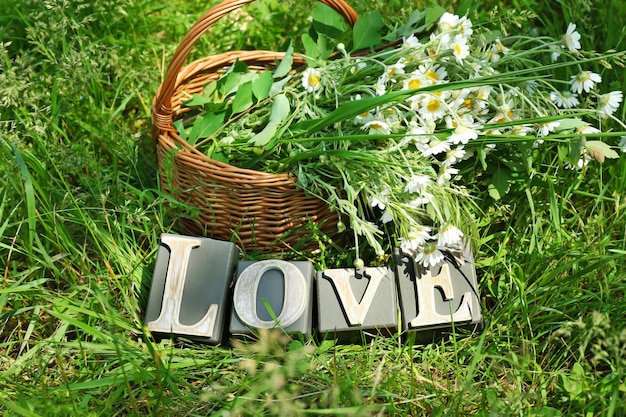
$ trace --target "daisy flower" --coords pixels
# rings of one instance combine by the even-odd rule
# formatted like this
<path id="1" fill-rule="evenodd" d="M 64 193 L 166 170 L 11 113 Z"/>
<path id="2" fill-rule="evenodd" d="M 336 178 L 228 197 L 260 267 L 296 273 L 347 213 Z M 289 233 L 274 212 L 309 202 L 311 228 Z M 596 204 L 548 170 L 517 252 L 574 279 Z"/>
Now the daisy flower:
<path id="1" fill-rule="evenodd" d="M 423 190 L 430 185 L 431 181 L 430 177 L 426 175 L 419 175 L 410 180 L 405 187 L 404 191 L 410 193 L 418 193 Z"/>
<path id="2" fill-rule="evenodd" d="M 478 131 L 475 129 L 476 125 L 472 125 L 468 126 L 463 124 L 460 124 L 455 128 L 453 132 L 448 138 L 451 143 L 456 145 L 461 144 L 467 144 L 471 140 L 478 138 Z"/>
<path id="3" fill-rule="evenodd" d="M 489 56 L 489 60 L 492 62 L 496 62 L 500 60 L 502 53 L 502 55 L 507 53 L 509 49 L 502 44 L 499 38 L 496 38 L 494 42 L 491 46 L 491 48 Z"/>
<path id="4" fill-rule="evenodd" d="M 579 41 L 580 41 L 581 35 L 575 30 L 577 25 L 573 23 L 569 23 L 565 34 L 562 39 L 564 47 L 568 49 L 571 52 L 577 52 L 577 50 L 581 49 L 581 45 Z"/>
<path id="5" fill-rule="evenodd" d="M 580 104 L 577 94 L 567 91 L 556 92 L 554 91 L 550 93 L 550 100 L 555 103 L 558 107 L 563 108 L 572 108 L 577 106 Z"/>
<path id="6" fill-rule="evenodd" d="M 620 91 L 613 91 L 606 94 L 600 95 L 598 98 L 598 108 L 599 112 L 602 117 L 606 117 L 612 115 L 616 111 L 623 99 L 623 93 Z"/>
<path id="7" fill-rule="evenodd" d="M 603 80 L 599 74 L 589 71 L 583 71 L 578 74 L 571 77 L 571 91 L 574 93 L 580 93 L 583 91 L 588 92 L 593 89 L 596 83 L 599 83 Z"/>
<path id="8" fill-rule="evenodd" d="M 403 47 L 405 48 L 412 49 L 416 49 L 422 46 L 417 37 L 413 34 L 408 37 L 408 38 L 404 39 L 403 43 Z"/>
<path id="9" fill-rule="evenodd" d="M 456 28 L 460 21 L 459 16 L 452 14 L 448 12 L 444 12 L 440 19 L 438 23 L 438 28 L 441 33 L 451 32 L 452 30 Z"/>
<path id="10" fill-rule="evenodd" d="M 426 205 L 431 203 L 433 200 L 434 196 L 430 193 L 423 191 L 422 191 L 418 197 L 408 202 L 407 205 L 412 208 L 421 208 Z"/>
<path id="11" fill-rule="evenodd" d="M 452 112 L 459 114 L 459 113 L 465 111 L 471 111 L 472 109 L 471 98 L 469 97 L 472 90 L 467 88 L 460 89 L 451 91 L 450 99 L 448 105 L 451 114 Z M 451 116 L 446 116 L 446 122 L 450 117 Z"/>
<path id="12" fill-rule="evenodd" d="M 447 76 L 447 72 L 445 68 L 435 63 L 434 65 L 427 67 L 421 64 L 416 72 L 423 74 L 424 79 L 428 81 L 430 85 L 437 84 L 443 82 Z"/>
<path id="13" fill-rule="evenodd" d="M 439 174 L 437 178 L 437 182 L 439 185 L 443 185 L 451 180 L 453 176 L 454 176 L 459 173 L 459 169 L 450 167 L 442 164 L 440 168 Z"/>
<path id="14" fill-rule="evenodd" d="M 451 49 L 453 50 L 453 54 L 456 60 L 460 64 L 462 64 L 464 59 L 468 57 L 470 53 L 469 48 L 467 44 L 467 38 L 462 35 L 456 35 L 452 44 Z"/>
<path id="15" fill-rule="evenodd" d="M 551 50 L 551 58 L 552 62 L 554 62 L 558 59 L 561 54 L 561 46 L 557 45 L 550 45 L 549 49 Z"/>
<path id="16" fill-rule="evenodd" d="M 420 225 L 411 229 L 409 233 L 407 238 L 400 238 L 400 247 L 402 251 L 413 256 L 426 244 L 426 242 L 432 239 L 430 234 L 431 230 L 430 226 Z"/>
<path id="17" fill-rule="evenodd" d="M 402 89 L 407 90 L 425 87 L 426 86 L 431 85 L 424 75 L 416 70 L 415 72 L 411 73 L 411 76 L 403 81 L 403 85 Z"/>
<path id="18" fill-rule="evenodd" d="M 537 125 L 537 136 L 542 137 L 549 135 L 552 132 L 560 125 L 560 122 L 556 121 L 552 122 L 549 122 L 541 123 Z"/>
<path id="19" fill-rule="evenodd" d="M 364 130 L 369 129 L 369 134 L 380 134 L 387 135 L 391 133 L 391 129 L 388 123 L 384 121 L 378 120 L 373 120 L 364 124 L 364 125 L 360 128 Z"/>
<path id="20" fill-rule="evenodd" d="M 529 125 L 521 124 L 523 125 L 516 125 L 511 127 L 511 129 L 510 133 L 514 135 L 521 136 L 525 136 L 532 131 L 532 127 Z"/>
<path id="21" fill-rule="evenodd" d="M 451 149 L 446 152 L 446 157 L 442 164 L 444 166 L 450 167 L 459 161 L 463 159 L 466 155 L 466 151 L 462 145 L 458 145 L 455 149 Z"/>
<path id="22" fill-rule="evenodd" d="M 446 140 L 440 140 L 436 137 L 433 137 L 429 143 L 427 150 L 421 150 L 423 156 L 427 157 L 433 155 L 437 155 L 443 152 L 447 152 L 450 148 L 451 143 Z"/>
<path id="23" fill-rule="evenodd" d="M 387 80 L 382 77 L 380 77 L 380 78 L 374 86 L 375 91 L 377 95 L 381 96 L 385 94 L 387 90 L 386 83 Z"/>
<path id="24" fill-rule="evenodd" d="M 401 58 L 398 62 L 392 65 L 386 67 L 385 74 L 387 78 L 387 79 L 391 79 L 394 75 L 400 74 L 404 74 L 405 73 L 404 69 L 406 65 L 405 63 L 405 59 Z"/>
<path id="25" fill-rule="evenodd" d="M 459 21 L 457 25 L 458 32 L 462 35 L 468 37 L 472 35 L 473 34 L 472 23 L 470 19 L 469 19 L 465 16 L 464 16 L 459 19 Z"/>
<path id="26" fill-rule="evenodd" d="M 449 224 L 448 224 L 441 227 L 438 232 L 432 239 L 437 239 L 437 247 L 455 246 L 459 246 L 461 242 L 463 235 L 462 231 L 454 226 Z"/>
<path id="27" fill-rule="evenodd" d="M 424 246 L 422 251 L 418 253 L 415 257 L 415 261 L 419 263 L 426 268 L 433 267 L 440 263 L 444 260 L 444 256 L 435 243 L 426 243 Z"/>
<path id="28" fill-rule="evenodd" d="M 307 68 L 302 75 L 302 84 L 306 91 L 310 93 L 314 92 L 321 88 L 321 73 L 317 70 L 313 68 Z"/>
<path id="29" fill-rule="evenodd" d="M 440 120 L 445 116 L 447 107 L 444 102 L 443 94 L 431 94 L 425 95 L 419 104 L 419 108 L 418 111 L 421 117 L 426 120 Z"/>
<path id="30" fill-rule="evenodd" d="M 594 127 L 587 124 L 582 125 L 584 126 L 578 127 L 575 132 L 582 135 L 589 134 L 601 133 L 602 132 L 598 129 Z"/>
<path id="31" fill-rule="evenodd" d="M 392 190 L 388 189 L 384 189 L 378 196 L 375 196 L 370 199 L 370 203 L 371 207 L 377 207 L 382 210 L 385 210 L 386 206 L 387 203 L 389 198 L 388 197 Z"/>
<path id="32" fill-rule="evenodd" d="M 384 211 L 380 219 L 383 224 L 389 223 L 389 222 L 393 221 L 393 212 L 390 210 L 388 209 Z"/>

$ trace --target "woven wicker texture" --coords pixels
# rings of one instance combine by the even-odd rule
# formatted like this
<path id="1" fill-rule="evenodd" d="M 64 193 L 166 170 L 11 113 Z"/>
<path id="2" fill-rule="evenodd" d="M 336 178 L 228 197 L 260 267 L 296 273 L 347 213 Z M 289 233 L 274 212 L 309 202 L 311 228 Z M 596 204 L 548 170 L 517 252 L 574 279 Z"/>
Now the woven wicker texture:
<path id="1" fill-rule="evenodd" d="M 170 63 L 164 80 L 159 88 L 152 107 L 152 133 L 156 141 L 160 177 L 162 189 L 177 200 L 198 209 L 193 216 L 181 216 L 180 222 L 186 232 L 193 235 L 202 235 L 235 242 L 245 250 L 265 253 L 287 251 L 294 249 L 314 249 L 316 241 L 304 239 L 311 233 L 311 225 L 316 225 L 321 232 L 332 236 L 335 232 L 338 219 L 324 201 L 306 195 L 304 191 L 296 186 L 296 179 L 286 174 L 273 174 L 240 168 L 213 160 L 181 138 L 172 123 L 184 113 L 180 103 L 194 94 L 200 94 L 207 83 L 218 78 L 223 71 L 237 60 L 246 63 L 251 70 L 275 67 L 285 54 L 271 51 L 233 51 L 201 59 L 184 66 L 191 49 L 200 37 L 221 18 L 254 0 L 225 0 L 205 13 L 194 25 L 181 42 Z M 348 24 L 354 25 L 358 14 L 342 0 L 320 0 L 343 16 Z M 305 65 L 304 57 L 294 55 L 294 66 Z"/>

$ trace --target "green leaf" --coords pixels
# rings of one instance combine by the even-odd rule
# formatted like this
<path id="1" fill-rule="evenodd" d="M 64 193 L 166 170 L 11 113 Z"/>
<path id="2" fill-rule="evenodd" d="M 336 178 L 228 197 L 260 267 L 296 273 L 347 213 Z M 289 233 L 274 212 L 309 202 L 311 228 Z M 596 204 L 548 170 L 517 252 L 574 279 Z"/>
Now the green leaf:
<path id="1" fill-rule="evenodd" d="M 290 106 L 288 98 L 283 94 L 279 94 L 274 97 L 268 123 L 262 131 L 258 133 L 248 141 L 258 147 L 262 147 L 268 144 L 276 135 L 282 123 L 286 120 L 290 113 Z M 281 134 L 284 130 L 284 127 L 280 130 Z"/>
<path id="2" fill-rule="evenodd" d="M 488 187 L 488 192 L 491 197 L 495 200 L 500 200 L 503 196 L 507 194 L 510 188 L 510 183 L 511 175 L 509 171 L 500 167 L 495 170 L 490 183 Z"/>
<path id="3" fill-rule="evenodd" d="M 246 63 L 242 61 L 236 60 L 233 64 L 229 70 L 236 73 L 249 73 L 249 71 L 248 67 Z"/>
<path id="4" fill-rule="evenodd" d="M 263 100 L 269 97 L 270 90 L 273 82 L 273 77 L 271 71 L 264 71 L 259 74 L 257 79 L 252 83 L 252 92 L 255 98 L 259 101 Z"/>
<path id="5" fill-rule="evenodd" d="M 410 36 L 416 32 L 418 24 L 424 21 L 427 12 L 420 10 L 414 10 L 408 18 L 406 23 L 402 25 L 384 38 L 390 41 L 393 41 L 400 38 L 406 38 Z"/>
<path id="6" fill-rule="evenodd" d="M 189 144 L 194 145 L 199 138 L 207 138 L 217 131 L 223 124 L 225 116 L 224 112 L 219 113 L 208 113 L 197 118 L 194 123 L 187 141 Z"/>
<path id="7" fill-rule="evenodd" d="M 332 51 L 328 49 L 328 37 L 325 35 L 321 34 L 318 36 L 317 43 L 317 47 L 320 52 L 320 56 L 322 59 L 326 59 L 330 55 Z"/>
<path id="8" fill-rule="evenodd" d="M 230 72 L 223 76 L 218 82 L 218 90 L 221 96 L 223 97 L 227 95 L 236 90 L 236 89 L 240 84 L 242 76 L 241 73 Z"/>
<path id="9" fill-rule="evenodd" d="M 313 27 L 318 34 L 324 34 L 331 38 L 336 39 L 340 37 L 348 28 L 348 26 L 343 17 L 330 7 L 318 2 L 312 11 Z"/>
<path id="10" fill-rule="evenodd" d="M 229 162 L 227 155 L 223 152 L 221 148 L 217 147 L 216 147 L 211 151 L 212 152 L 206 156 L 208 156 L 212 159 L 216 161 L 226 163 L 228 164 Z"/>
<path id="11" fill-rule="evenodd" d="M 188 137 L 183 121 L 179 119 L 173 122 L 173 125 L 176 129 L 180 137 L 184 140 L 188 140 Z"/>
<path id="12" fill-rule="evenodd" d="M 248 143 L 254 144 L 254 146 L 261 147 L 266 145 L 273 138 L 277 131 L 280 124 L 275 122 L 270 121 L 261 132 L 258 133 L 250 139 L 249 138 Z"/>
<path id="13" fill-rule="evenodd" d="M 217 81 L 211 81 L 205 85 L 203 89 L 203 95 L 207 97 L 208 98 L 213 98 L 217 90 L 218 86 L 218 85 Z"/>
<path id="14" fill-rule="evenodd" d="M 305 54 L 307 58 L 318 58 L 321 54 L 316 42 L 309 34 L 303 34 L 301 37 L 305 50 Z"/>
<path id="15" fill-rule="evenodd" d="M 291 71 L 293 62 L 293 46 L 291 42 L 283 58 L 280 63 L 274 71 L 273 76 L 275 78 L 280 78 L 285 76 Z"/>
<path id="16" fill-rule="evenodd" d="M 614 159 L 619 158 L 619 154 L 615 151 L 611 149 L 609 145 L 601 141 L 586 141 L 585 146 L 589 155 L 600 163 L 604 162 L 605 158 Z"/>
<path id="17" fill-rule="evenodd" d="M 288 116 L 290 111 L 290 106 L 289 101 L 285 94 L 279 94 L 274 97 L 272 106 L 269 118 L 270 122 L 274 122 L 279 124 L 283 122 Z"/>
<path id="18" fill-rule="evenodd" d="M 383 25 L 382 17 L 380 13 L 376 11 L 373 11 L 359 16 L 353 28 L 353 50 L 366 49 L 381 43 L 381 32 Z"/>
<path id="19" fill-rule="evenodd" d="M 253 103 L 252 95 L 253 93 L 253 81 L 248 81 L 240 86 L 237 90 L 235 97 L 232 103 L 232 113 L 234 114 L 239 113 L 248 109 Z"/>
<path id="20" fill-rule="evenodd" d="M 572 165 L 576 165 L 581 155 L 582 150 L 584 146 L 585 142 L 584 138 L 580 137 L 571 139 L 568 144 L 569 152 L 567 157 L 567 161 Z"/>
<path id="21" fill-rule="evenodd" d="M 563 119 L 559 120 L 559 125 L 555 129 L 555 133 L 561 133 L 570 131 L 584 127 L 589 125 L 580 119 L 576 118 L 570 118 L 568 119 Z"/>
<path id="22" fill-rule="evenodd" d="M 191 99 L 188 100 L 182 103 L 183 108 L 184 107 L 190 107 L 201 106 L 209 103 L 213 100 L 210 99 L 206 96 L 202 95 L 194 94 Z"/>
<path id="23" fill-rule="evenodd" d="M 426 10 L 425 25 L 425 29 L 438 22 L 441 17 L 446 10 L 442 7 L 437 5 L 429 8 Z"/>

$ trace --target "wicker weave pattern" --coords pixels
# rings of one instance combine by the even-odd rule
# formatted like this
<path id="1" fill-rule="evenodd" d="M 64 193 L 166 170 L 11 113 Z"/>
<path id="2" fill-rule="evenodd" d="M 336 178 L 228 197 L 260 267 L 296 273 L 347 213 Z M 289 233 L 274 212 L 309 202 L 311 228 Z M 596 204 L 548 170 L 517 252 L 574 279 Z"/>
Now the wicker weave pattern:
<path id="1" fill-rule="evenodd" d="M 225 69 L 237 60 L 244 62 L 252 69 L 273 68 L 285 54 L 269 51 L 234 51 L 203 58 L 183 67 L 191 49 L 200 36 L 222 17 L 253 0 L 226 0 L 205 13 L 190 30 L 182 41 L 169 65 L 165 78 L 154 99 L 152 111 L 152 132 L 156 141 L 161 183 L 164 190 L 178 200 L 199 209 L 199 215 L 193 219 L 185 218 L 181 220 L 182 225 L 189 234 L 210 236 L 225 240 L 234 240 L 247 251 L 276 252 L 288 250 L 299 243 L 304 235 L 310 233 L 304 227 L 312 221 L 324 233 L 331 235 L 336 231 L 337 218 L 324 201 L 308 196 L 296 186 L 294 178 L 286 174 L 272 174 L 240 168 L 210 159 L 179 136 L 172 123 L 185 112 L 180 107 L 182 101 L 194 94 L 200 94 L 207 83 L 218 78 Z M 340 13 L 351 26 L 356 20 L 357 14 L 350 6 L 340 0 L 320 0 Z M 295 66 L 304 64 L 304 58 L 296 55 L 293 60 Z M 306 249 L 312 249 L 312 244 L 306 244 Z"/>

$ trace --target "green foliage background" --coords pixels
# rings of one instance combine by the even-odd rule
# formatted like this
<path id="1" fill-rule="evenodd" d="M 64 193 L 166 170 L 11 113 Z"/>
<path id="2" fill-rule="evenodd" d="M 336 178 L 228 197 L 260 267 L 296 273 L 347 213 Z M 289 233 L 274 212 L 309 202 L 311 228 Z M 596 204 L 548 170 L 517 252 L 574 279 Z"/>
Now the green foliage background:
<path id="1" fill-rule="evenodd" d="M 483 178 L 466 174 L 482 209 L 477 215 L 481 236 L 476 256 L 486 327 L 482 334 L 458 336 L 431 345 L 417 345 L 401 338 L 378 338 L 362 345 L 309 344 L 264 333 L 258 343 L 214 348 L 185 341 L 155 341 L 143 331 L 142 318 L 159 234 L 175 231 L 169 212 L 177 205 L 158 191 L 154 145 L 150 136 L 150 104 L 170 56 L 192 23 L 216 1 L 105 0 L 98 2 L 82 0 L 0 0 L 0 285 L 0 408 L 4 415 L 220 415 L 370 415 L 623 415 L 626 411 L 626 269 L 626 157 L 578 172 L 564 172 L 548 152 L 533 172 L 514 171 L 506 198 L 497 201 L 489 198 Z M 620 1 L 507 1 L 444 2 L 443 7 L 486 20 L 496 5 L 499 13 L 515 18 L 522 9 L 537 16 L 519 25 L 520 32 L 562 34 L 570 20 L 578 24 L 584 50 L 626 49 L 625 7 Z M 235 48 L 278 48 L 304 27 L 310 2 L 259 0 L 229 21 L 220 22 L 194 49 L 194 58 Z M 360 0 L 351 3 L 358 11 L 381 10 L 391 26 L 409 15 L 413 8 L 434 5 L 428 2 Z M 605 80 L 614 89 L 626 90 L 626 82 L 617 70 L 615 78 Z M 626 120 L 622 105 L 618 118 Z"/>

